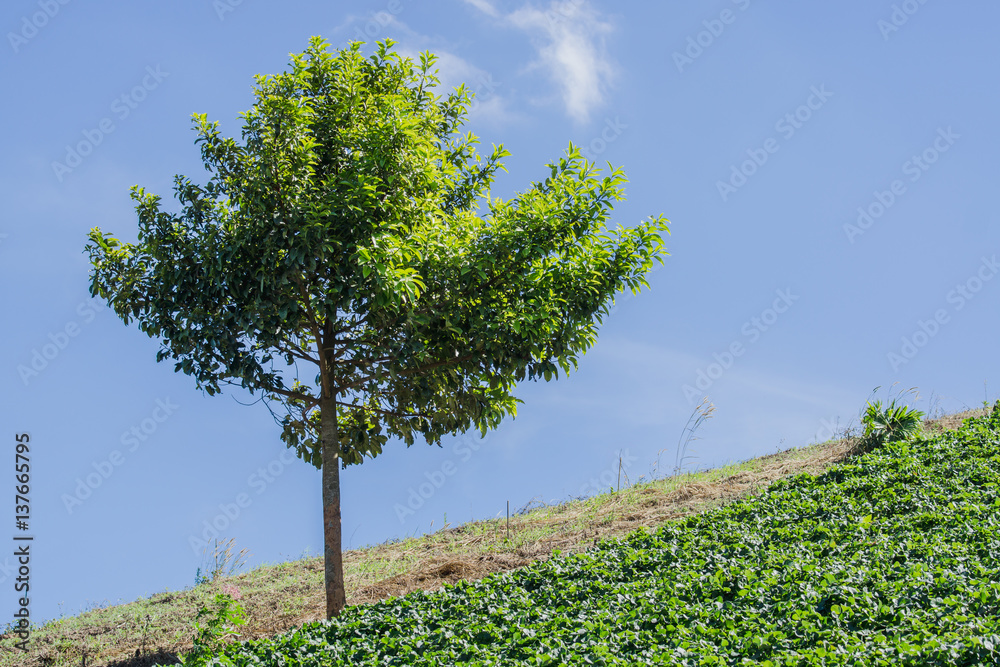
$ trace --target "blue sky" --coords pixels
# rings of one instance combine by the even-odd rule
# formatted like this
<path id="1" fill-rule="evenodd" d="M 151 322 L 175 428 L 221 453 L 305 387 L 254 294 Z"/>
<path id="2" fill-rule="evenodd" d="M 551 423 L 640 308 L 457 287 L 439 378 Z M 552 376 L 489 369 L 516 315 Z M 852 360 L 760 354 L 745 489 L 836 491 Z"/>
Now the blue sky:
<path id="1" fill-rule="evenodd" d="M 403 53 L 436 52 L 445 86 L 466 82 L 479 95 L 467 129 L 512 151 L 493 193 L 506 198 L 543 176 L 572 140 L 600 163 L 623 166 L 630 180 L 613 222 L 627 226 L 660 212 L 671 220 L 667 259 L 640 296 L 621 299 L 576 373 L 559 381 L 521 384 L 519 413 L 482 441 L 473 435 L 447 440 L 441 448 L 391 442 L 382 456 L 344 473 L 344 547 L 358 547 L 488 516 L 535 501 L 554 502 L 607 489 L 622 456 L 630 480 L 670 467 L 685 422 L 703 395 L 717 408 L 693 444 L 691 466 L 713 466 L 823 439 L 855 418 L 875 386 L 919 387 L 919 407 L 958 410 L 1000 396 L 994 349 L 1000 291 L 995 195 L 1000 136 L 995 70 L 1000 7 L 988 2 L 897 1 L 771 4 L 753 0 L 675 3 L 454 0 L 353 2 L 203 0 L 180 4 L 14 0 L 0 9 L 0 67 L 7 92 L 0 223 L 0 279 L 4 318 L 0 359 L 6 495 L 13 492 L 15 434 L 31 434 L 31 519 L 28 533 L 15 530 L 12 502 L 0 540 L 32 534 L 31 612 L 36 621 L 192 584 L 202 557 L 192 545 L 213 522 L 252 554 L 250 565 L 321 553 L 320 473 L 287 454 L 268 410 L 237 391 L 209 398 L 169 363 L 155 363 L 158 344 L 90 298 L 85 234 L 94 226 L 131 241 L 137 228 L 128 188 L 136 183 L 170 200 L 174 174 L 205 180 L 189 116 L 202 112 L 237 136 L 255 73 L 276 73 L 318 33 L 338 47 L 354 39 L 394 39 Z M 13 557 L 0 557 L 0 614 L 15 611 Z"/>

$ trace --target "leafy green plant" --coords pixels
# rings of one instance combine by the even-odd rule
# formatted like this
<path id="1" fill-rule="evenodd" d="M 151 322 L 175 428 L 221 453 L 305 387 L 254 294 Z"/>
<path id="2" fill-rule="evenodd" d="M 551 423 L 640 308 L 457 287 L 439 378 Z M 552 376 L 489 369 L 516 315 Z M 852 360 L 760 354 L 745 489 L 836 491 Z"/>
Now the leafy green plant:
<path id="1" fill-rule="evenodd" d="M 187 655 L 178 658 L 184 666 L 199 667 L 207 664 L 208 659 L 218 654 L 229 639 L 240 637 L 234 627 L 246 624 L 246 612 L 237 601 L 241 597 L 239 591 L 234 586 L 226 586 L 224 591 L 215 595 L 214 602 L 215 611 L 210 610 L 208 606 L 201 607 L 196 616 L 194 624 L 194 647 Z M 206 618 L 204 626 L 201 621 Z"/>
<path id="2" fill-rule="evenodd" d="M 587 552 L 563 555 L 479 580 L 349 608 L 334 620 L 310 623 L 273 638 L 227 645 L 216 659 L 256 667 L 340 665 L 375 666 L 502 665 L 512 667 L 551 665 L 661 666 L 728 665 L 854 667 L 882 665 L 959 667 L 1000 664 L 1000 549 L 996 549 L 1000 480 L 1000 402 L 991 414 L 967 420 L 960 429 L 927 436 L 920 447 L 884 447 L 819 475 L 803 474 L 777 481 L 767 491 L 688 518 L 598 544 Z"/>
<path id="3" fill-rule="evenodd" d="M 908 406 L 900 400 L 903 394 L 916 391 L 912 389 L 890 399 L 884 406 L 881 400 L 869 401 L 862 416 L 863 432 L 859 445 L 860 452 L 868 452 L 880 447 L 887 443 L 910 440 L 920 433 L 923 423 L 924 413 Z"/>

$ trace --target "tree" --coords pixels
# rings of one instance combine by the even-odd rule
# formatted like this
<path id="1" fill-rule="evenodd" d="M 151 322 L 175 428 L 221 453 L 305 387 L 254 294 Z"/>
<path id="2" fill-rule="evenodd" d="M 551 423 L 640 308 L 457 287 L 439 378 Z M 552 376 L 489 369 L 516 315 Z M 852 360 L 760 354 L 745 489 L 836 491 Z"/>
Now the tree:
<path id="1" fill-rule="evenodd" d="M 605 225 L 614 202 L 623 199 L 624 174 L 617 168 L 603 178 L 572 144 L 543 181 L 506 201 L 489 197 L 489 187 L 508 152 L 500 145 L 483 161 L 476 152 L 477 137 L 460 133 L 471 100 L 464 85 L 445 96 L 435 94 L 434 55 L 422 53 L 419 64 L 392 51 L 392 41 L 379 42 L 372 57 L 363 57 L 360 42 L 331 53 L 326 42 L 316 36 L 283 74 L 256 77 L 255 103 L 243 116 L 242 142 L 221 136 L 218 123 L 193 115 L 203 162 L 211 176 L 203 186 L 175 176 L 179 213 L 164 211 L 159 197 L 133 185 L 138 221 L 137 243 L 124 243 L 97 228 L 90 231 L 91 293 L 106 300 L 126 325 L 134 318 L 143 332 L 161 341 L 157 362 L 169 358 L 211 396 L 227 383 L 260 393 L 270 406 L 281 404 L 282 440 L 301 458 L 322 471 L 327 617 L 337 615 L 345 605 L 341 547 L 340 469 L 380 454 L 390 437 L 412 445 L 417 436 L 439 446 L 441 437 L 475 428 L 483 434 L 516 412 L 515 382 L 567 373 L 596 339 L 596 331 L 617 292 L 648 287 L 644 274 L 665 254 L 660 232 L 669 231 L 662 215 L 610 233 Z M 299 371 L 316 366 L 313 378 Z"/>

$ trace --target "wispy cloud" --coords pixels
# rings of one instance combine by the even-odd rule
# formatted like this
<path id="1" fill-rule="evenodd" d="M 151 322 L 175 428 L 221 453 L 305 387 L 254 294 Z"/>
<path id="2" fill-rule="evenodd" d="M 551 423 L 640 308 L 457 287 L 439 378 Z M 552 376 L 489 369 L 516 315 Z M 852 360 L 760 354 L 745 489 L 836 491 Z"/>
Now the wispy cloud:
<path id="1" fill-rule="evenodd" d="M 434 66 L 439 80 L 438 94 L 446 95 L 461 84 L 465 84 L 473 101 L 469 109 L 469 118 L 499 125 L 511 122 L 518 119 L 519 115 L 511 110 L 507 101 L 499 91 L 502 87 L 502 82 L 496 80 L 492 74 L 474 65 L 460 56 L 442 49 L 434 49 L 433 52 L 437 59 Z M 419 54 L 408 47 L 404 47 L 398 50 L 403 55 L 419 62 Z"/>
<path id="2" fill-rule="evenodd" d="M 486 77 L 486 72 L 459 56 L 447 51 L 438 49 L 433 51 L 437 59 L 435 66 L 438 71 L 437 75 L 439 79 L 441 88 L 445 91 L 449 91 L 463 83 L 474 90 L 474 81 Z M 418 54 L 404 49 L 401 52 L 419 62 Z"/>
<path id="3" fill-rule="evenodd" d="M 441 46 L 441 38 L 419 33 L 397 17 L 400 5 L 389 3 L 390 11 L 379 11 L 369 15 L 351 15 L 342 23 L 333 29 L 334 34 L 344 36 L 349 40 L 359 40 L 369 43 L 368 51 L 375 41 L 390 38 L 397 42 L 395 49 L 400 55 L 411 58 L 415 63 L 419 63 L 421 51 L 430 51 L 436 58 L 435 67 L 440 84 L 435 93 L 445 95 L 464 82 L 473 98 L 469 111 L 470 118 L 498 125 L 507 124 L 519 118 L 498 90 L 501 85 L 492 74 Z M 496 11 L 487 0 L 463 0 L 477 9 L 491 16 L 496 16 Z"/>
<path id="4" fill-rule="evenodd" d="M 463 0 L 468 4 L 493 17 L 498 17 L 499 13 L 493 6 L 491 3 L 486 0 Z"/>
<path id="5" fill-rule="evenodd" d="M 511 12 L 497 8 L 498 0 L 461 0 L 466 4 L 503 27 L 516 29 L 527 35 L 534 47 L 536 58 L 527 64 L 526 70 L 543 72 L 553 83 L 567 114 L 577 123 L 586 123 L 594 110 L 604 103 L 616 69 L 606 52 L 605 39 L 613 27 L 590 4 L 590 0 L 550 0 L 547 6 L 526 4 Z M 391 37 L 402 42 L 399 51 L 416 59 L 418 50 L 431 49 L 438 57 L 437 65 L 443 91 L 449 91 L 463 81 L 476 95 L 469 115 L 493 123 L 507 123 L 517 118 L 507 99 L 514 89 L 503 88 L 505 95 L 497 94 L 494 76 L 451 52 L 438 47 L 436 39 L 417 33 L 390 11 L 380 11 L 368 16 L 351 16 L 334 30 L 335 34 L 349 34 L 351 39 L 370 41 Z"/>
<path id="6" fill-rule="evenodd" d="M 382 10 L 366 15 L 350 14 L 338 25 L 331 30 L 330 34 L 339 36 L 343 40 L 338 48 L 345 47 L 349 41 L 359 41 L 374 44 L 374 42 L 388 38 L 398 39 L 398 35 L 414 35 L 413 31 L 404 23 L 398 20 L 395 14 L 402 10 L 395 5 L 390 5 L 392 11 Z"/>
<path id="7" fill-rule="evenodd" d="M 613 30 L 611 24 L 603 19 L 590 5 L 588 0 L 552 0 L 546 10 L 532 5 L 527 5 L 503 17 L 487 0 L 463 0 L 489 15 L 530 35 L 539 57 L 531 66 L 544 70 L 559 88 L 568 115 L 580 124 L 589 120 L 591 111 L 603 103 L 615 73 L 615 68 L 605 51 L 605 36 Z"/>

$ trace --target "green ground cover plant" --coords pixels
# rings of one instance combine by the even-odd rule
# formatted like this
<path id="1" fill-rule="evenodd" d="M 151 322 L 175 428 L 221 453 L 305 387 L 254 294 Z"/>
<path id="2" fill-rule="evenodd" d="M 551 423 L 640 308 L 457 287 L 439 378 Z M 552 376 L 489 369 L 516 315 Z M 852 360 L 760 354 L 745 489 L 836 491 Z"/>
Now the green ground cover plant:
<path id="1" fill-rule="evenodd" d="M 216 595 L 214 601 L 214 610 L 204 605 L 198 612 L 194 626 L 195 638 L 193 650 L 180 659 L 186 667 L 201 667 L 207 664 L 212 656 L 222 648 L 227 639 L 238 636 L 235 628 L 246 623 L 245 612 L 237 601 L 239 593 L 234 587 L 229 586 L 224 592 Z M 200 623 L 204 619 L 204 624 Z"/>
<path id="2" fill-rule="evenodd" d="M 659 528 L 602 543 L 587 552 L 555 558 L 483 579 L 348 609 L 340 618 L 307 624 L 276 638 L 229 645 L 208 664 L 239 666 L 400 665 L 982 665 L 1000 663 L 1000 401 L 988 415 L 967 420 L 960 429 L 894 441 L 819 475 L 801 474 L 775 483 L 764 493 Z"/>

